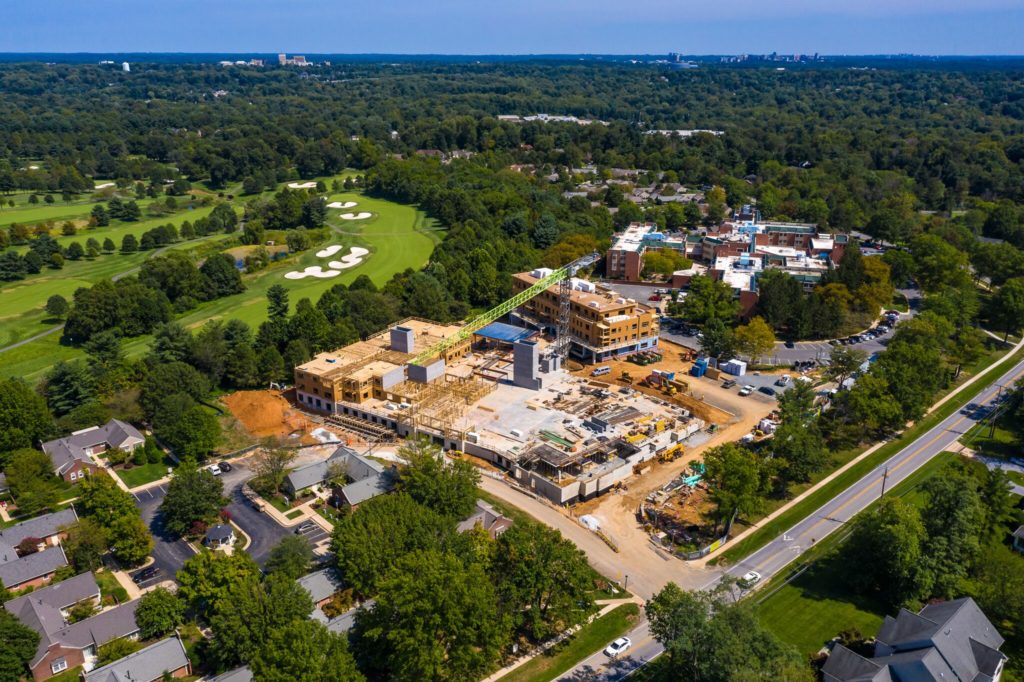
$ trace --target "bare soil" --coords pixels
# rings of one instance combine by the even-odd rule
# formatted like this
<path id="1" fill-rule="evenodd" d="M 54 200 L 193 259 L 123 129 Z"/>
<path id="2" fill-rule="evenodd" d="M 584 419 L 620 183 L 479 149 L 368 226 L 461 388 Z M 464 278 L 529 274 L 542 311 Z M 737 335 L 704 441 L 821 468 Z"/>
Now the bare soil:
<path id="1" fill-rule="evenodd" d="M 254 390 L 252 391 L 239 391 L 221 398 L 223 403 L 245 428 L 256 438 L 271 438 L 284 439 L 297 432 L 302 434 L 300 441 L 303 445 L 318 442 L 307 433 L 316 427 L 300 412 L 292 407 L 280 391 L 268 390 Z"/>

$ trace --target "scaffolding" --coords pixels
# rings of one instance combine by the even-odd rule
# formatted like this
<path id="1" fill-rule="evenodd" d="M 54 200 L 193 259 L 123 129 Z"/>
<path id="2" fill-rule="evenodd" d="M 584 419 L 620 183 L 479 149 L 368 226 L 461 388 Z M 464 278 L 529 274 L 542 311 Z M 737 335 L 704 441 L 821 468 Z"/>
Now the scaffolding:
<path id="1" fill-rule="evenodd" d="M 414 431 L 424 428 L 430 429 L 454 440 L 462 440 L 462 434 L 455 426 L 455 422 L 465 414 L 467 408 L 496 389 L 496 382 L 473 377 L 459 377 L 446 374 L 442 379 L 430 384 L 423 384 L 405 381 L 394 388 L 398 392 L 405 389 L 416 392 L 409 394 L 413 399 L 409 408 L 398 416 L 399 423 Z"/>

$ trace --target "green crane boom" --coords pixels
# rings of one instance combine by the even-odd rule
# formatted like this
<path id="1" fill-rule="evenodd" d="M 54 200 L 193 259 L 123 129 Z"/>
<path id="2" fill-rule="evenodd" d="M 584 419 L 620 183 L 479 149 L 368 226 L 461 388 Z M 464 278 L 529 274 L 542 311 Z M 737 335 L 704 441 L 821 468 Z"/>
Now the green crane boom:
<path id="1" fill-rule="evenodd" d="M 475 332 L 510 312 L 552 286 L 575 274 L 579 270 L 592 264 L 601 258 L 599 254 L 594 253 L 583 257 L 563 267 L 540 279 L 530 287 L 474 318 L 455 333 L 418 354 L 409 363 L 415 365 L 422 365 L 468 338 Z"/>

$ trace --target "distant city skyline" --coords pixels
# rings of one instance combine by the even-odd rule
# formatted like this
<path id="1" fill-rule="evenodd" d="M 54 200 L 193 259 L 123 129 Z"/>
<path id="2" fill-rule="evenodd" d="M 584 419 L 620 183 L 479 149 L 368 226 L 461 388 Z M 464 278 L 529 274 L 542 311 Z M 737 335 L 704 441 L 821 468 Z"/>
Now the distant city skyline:
<path id="1" fill-rule="evenodd" d="M 143 4 L 121 0 L 87 3 L 76 0 L 6 0 L 0 30 L 0 52 L 166 52 L 259 53 L 518 54 L 657 54 L 676 52 L 688 54 L 813 54 L 1024 55 L 1024 5 L 1018 0 L 813 0 L 779 0 L 773 4 L 754 0 L 727 0 L 700 4 L 678 0 L 520 0 L 348 1 L 333 4 L 328 0 L 173 0 Z"/>

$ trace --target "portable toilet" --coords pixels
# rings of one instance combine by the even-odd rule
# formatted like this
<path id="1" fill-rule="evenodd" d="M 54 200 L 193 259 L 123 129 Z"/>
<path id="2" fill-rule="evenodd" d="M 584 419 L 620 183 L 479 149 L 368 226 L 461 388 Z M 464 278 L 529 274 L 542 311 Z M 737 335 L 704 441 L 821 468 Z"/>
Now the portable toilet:
<path id="1" fill-rule="evenodd" d="M 708 367 L 708 359 L 705 357 L 701 357 L 695 361 L 690 370 L 691 375 L 699 378 L 704 376 Z"/>

